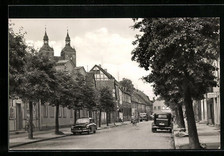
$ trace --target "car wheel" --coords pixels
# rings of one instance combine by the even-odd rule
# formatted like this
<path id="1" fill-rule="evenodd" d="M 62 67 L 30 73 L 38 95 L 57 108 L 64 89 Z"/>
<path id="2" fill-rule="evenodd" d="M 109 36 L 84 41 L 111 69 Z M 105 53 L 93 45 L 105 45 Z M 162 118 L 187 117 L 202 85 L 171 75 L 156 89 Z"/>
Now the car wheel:
<path id="1" fill-rule="evenodd" d="M 77 133 L 73 132 L 72 131 L 73 135 L 74 135 Z"/>
<path id="2" fill-rule="evenodd" d="M 169 132 L 172 133 L 172 129 L 170 129 Z"/>
<path id="3" fill-rule="evenodd" d="M 154 128 L 152 128 L 152 132 L 155 133 L 156 131 L 156 129 Z"/>
<path id="4" fill-rule="evenodd" d="M 93 133 L 96 133 L 96 129 L 95 127 Z"/>

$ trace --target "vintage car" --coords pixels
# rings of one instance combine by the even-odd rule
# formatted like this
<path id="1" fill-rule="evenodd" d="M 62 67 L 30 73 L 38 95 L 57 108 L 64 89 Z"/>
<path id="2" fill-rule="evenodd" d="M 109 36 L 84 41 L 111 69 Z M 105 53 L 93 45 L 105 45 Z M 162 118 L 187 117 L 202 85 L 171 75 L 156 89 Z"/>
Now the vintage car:
<path id="1" fill-rule="evenodd" d="M 155 113 L 154 116 L 154 120 L 152 124 L 152 132 L 154 133 L 158 130 L 156 129 L 165 130 L 169 130 L 167 131 L 172 132 L 173 125 L 172 122 L 172 117 L 171 113 L 166 113 L 163 112 L 159 113 Z"/>
<path id="2" fill-rule="evenodd" d="M 140 122 L 144 120 L 147 121 L 148 121 L 148 118 L 147 113 L 140 113 L 139 116 L 139 120 Z"/>
<path id="3" fill-rule="evenodd" d="M 97 128 L 96 124 L 95 124 L 93 119 L 88 117 L 84 117 L 86 118 L 81 118 L 76 120 L 76 124 L 71 127 L 71 132 L 74 134 L 78 134 L 76 133 L 82 134 L 80 133 L 87 132 L 88 134 L 91 133 L 96 133 Z"/>

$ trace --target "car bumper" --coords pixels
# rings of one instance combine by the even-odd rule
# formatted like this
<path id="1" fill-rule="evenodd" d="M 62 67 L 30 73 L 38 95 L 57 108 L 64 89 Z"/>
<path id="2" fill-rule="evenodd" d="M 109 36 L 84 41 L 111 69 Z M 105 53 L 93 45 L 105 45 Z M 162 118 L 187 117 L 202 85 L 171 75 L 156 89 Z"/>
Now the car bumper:
<path id="1" fill-rule="evenodd" d="M 71 132 L 76 133 L 89 132 L 90 132 L 90 129 L 71 129 Z"/>
<path id="2" fill-rule="evenodd" d="M 163 127 L 157 126 L 152 126 L 152 128 L 161 129 L 172 129 L 172 127 L 165 127 L 167 126 Z"/>

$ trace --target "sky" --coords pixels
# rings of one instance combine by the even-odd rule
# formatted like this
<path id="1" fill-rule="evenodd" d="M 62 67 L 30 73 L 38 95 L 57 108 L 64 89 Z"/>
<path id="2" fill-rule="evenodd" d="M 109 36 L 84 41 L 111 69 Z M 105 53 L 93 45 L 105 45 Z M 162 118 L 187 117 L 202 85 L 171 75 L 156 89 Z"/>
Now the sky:
<path id="1" fill-rule="evenodd" d="M 23 28 L 21 32 L 26 32 L 25 39 L 27 44 L 33 46 L 38 50 L 43 46 L 43 38 L 45 31 L 45 27 L 49 40 L 49 44 L 54 50 L 54 56 L 60 56 L 61 51 L 65 45 L 65 38 L 68 30 L 71 41 L 71 46 L 76 49 L 76 57 L 77 66 L 83 66 L 88 72 L 95 65 L 101 65 L 101 67 L 105 69 L 119 81 L 120 81 L 124 78 L 130 79 L 133 83 L 135 88 L 140 90 L 144 92 L 152 100 L 153 97 L 155 97 L 151 84 L 144 82 L 141 78 L 149 74 L 149 71 L 146 71 L 142 68 L 140 68 L 138 63 L 131 60 L 131 53 L 135 46 L 131 44 L 135 39 L 135 34 L 141 34 L 136 30 L 134 30 L 130 27 L 134 24 L 132 19 L 124 18 L 110 19 L 112 18 L 102 19 L 104 18 L 88 19 L 81 19 L 77 18 L 75 19 L 9 19 L 9 22 L 16 24 L 13 27 L 14 32 L 18 32 L 20 28 Z"/>

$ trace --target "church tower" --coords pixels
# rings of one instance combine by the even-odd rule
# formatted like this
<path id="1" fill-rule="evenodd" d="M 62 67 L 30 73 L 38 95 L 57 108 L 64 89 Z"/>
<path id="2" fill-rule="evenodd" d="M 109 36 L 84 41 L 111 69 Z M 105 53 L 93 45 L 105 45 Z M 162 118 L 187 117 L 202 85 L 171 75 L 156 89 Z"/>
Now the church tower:
<path id="1" fill-rule="evenodd" d="M 70 40 L 71 42 L 70 37 L 67 29 L 67 35 L 65 39 L 65 46 L 62 50 L 61 53 L 61 59 L 64 60 L 71 60 L 74 64 L 75 68 L 76 66 L 76 51 L 75 49 L 71 47 L 70 42 Z"/>
<path id="2" fill-rule="evenodd" d="M 43 54 L 48 56 L 50 58 L 54 58 L 54 52 L 53 47 L 52 49 L 49 45 L 49 39 L 46 31 L 46 27 L 45 29 L 45 34 L 43 38 L 43 42 L 44 42 L 43 46 L 40 48 L 39 53 L 43 53 Z"/>

